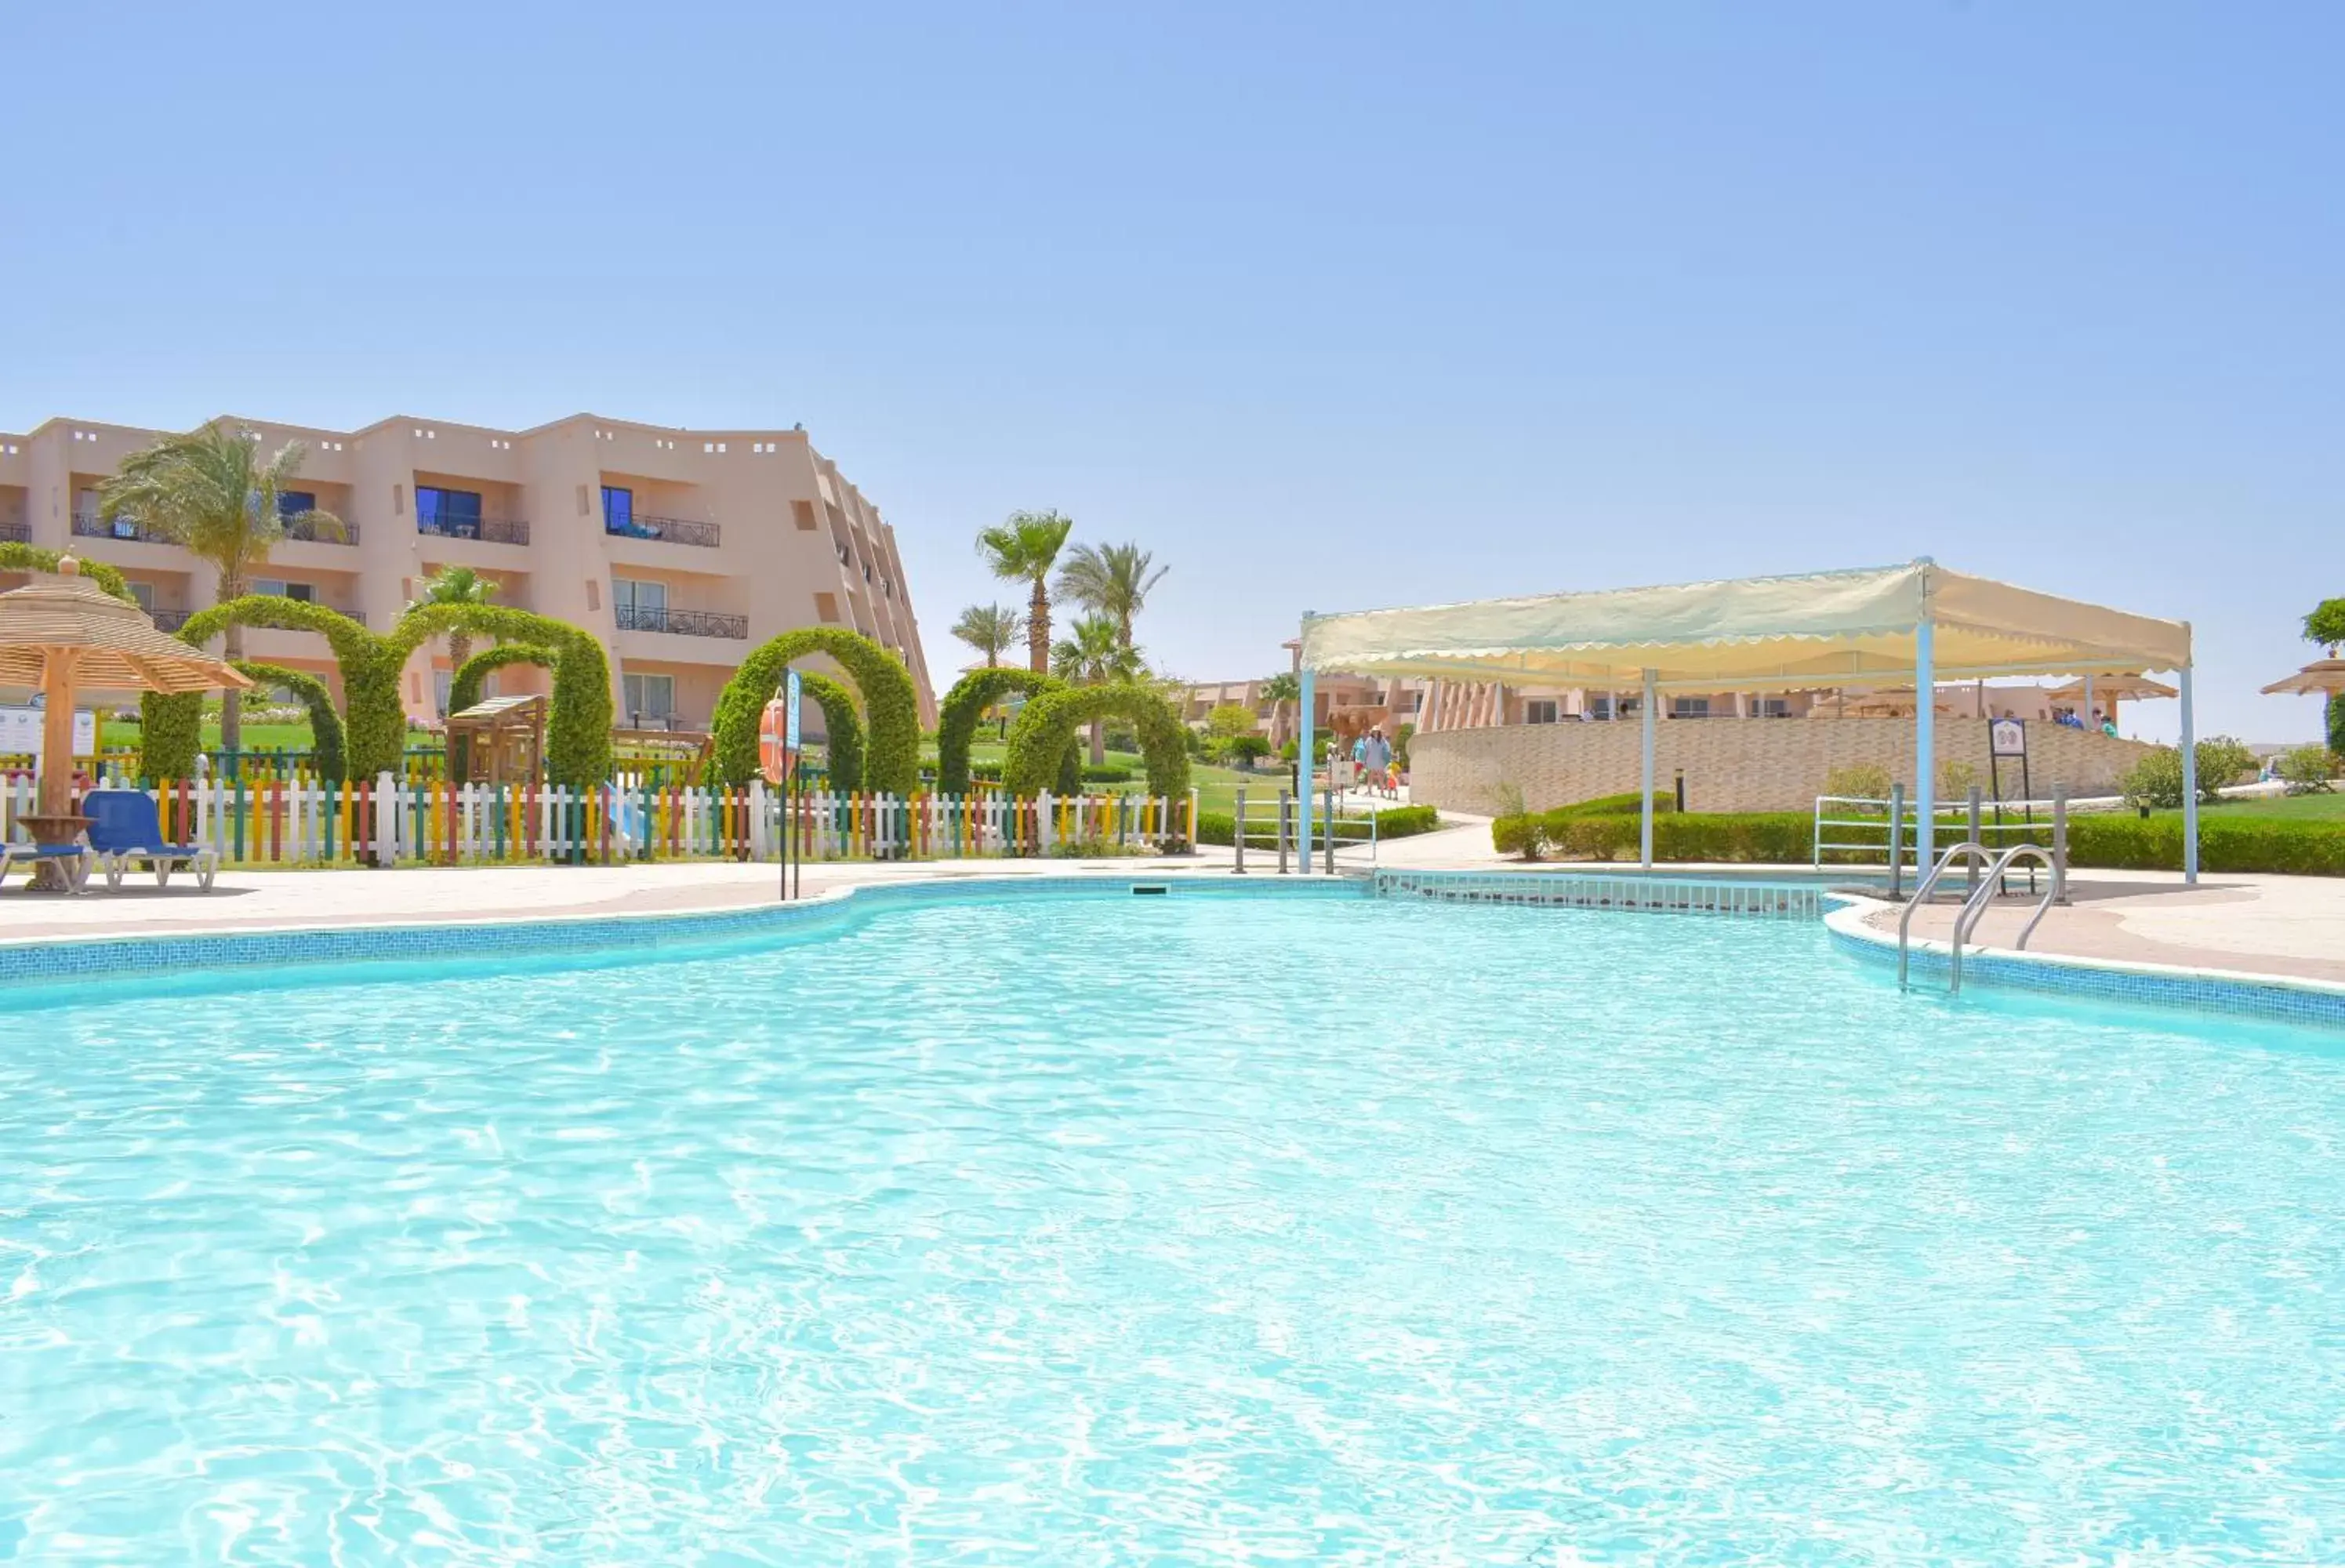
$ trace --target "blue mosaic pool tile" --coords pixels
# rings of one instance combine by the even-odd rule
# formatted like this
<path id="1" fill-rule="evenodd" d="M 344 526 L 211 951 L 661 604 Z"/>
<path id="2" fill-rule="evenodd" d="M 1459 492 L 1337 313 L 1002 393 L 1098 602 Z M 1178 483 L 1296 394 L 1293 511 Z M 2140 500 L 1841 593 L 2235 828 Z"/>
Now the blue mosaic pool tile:
<path id="1" fill-rule="evenodd" d="M 2048 959 L 2041 956 L 1966 947 L 1963 966 L 1964 986 L 1987 985 L 2043 993 L 2345 1029 L 2345 994 L 2312 986 L 2212 974 L 2152 972 Z M 1914 945 L 1909 956 L 1909 977 L 1913 984 L 1944 988 L 1949 985 L 1950 959 L 1944 948 Z M 1834 928 L 1830 935 L 1836 946 L 1870 962 L 1894 966 L 1895 944 L 1868 939 Z"/>

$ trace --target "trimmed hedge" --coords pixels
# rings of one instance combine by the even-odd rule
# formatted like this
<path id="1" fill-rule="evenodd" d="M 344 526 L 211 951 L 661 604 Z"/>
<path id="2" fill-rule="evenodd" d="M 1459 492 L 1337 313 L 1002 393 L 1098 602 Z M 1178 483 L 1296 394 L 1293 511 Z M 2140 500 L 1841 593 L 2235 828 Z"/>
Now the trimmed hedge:
<path id="1" fill-rule="evenodd" d="M 900 659 L 876 642 L 841 626 L 815 626 L 797 629 L 770 640 L 746 658 L 717 700 L 713 723 L 714 774 L 718 783 L 742 786 L 759 773 L 759 730 L 763 711 L 793 661 L 816 653 L 827 654 L 845 670 L 862 699 L 868 739 L 863 763 L 862 786 L 879 793 L 909 795 L 918 788 L 920 738 L 917 688 Z"/>
<path id="2" fill-rule="evenodd" d="M 0 571 L 56 572 L 66 552 L 40 548 L 27 543 L 0 541 Z M 107 593 L 123 602 L 137 602 L 121 572 L 109 564 L 76 556 L 79 574 L 97 584 Z"/>
<path id="3" fill-rule="evenodd" d="M 2212 872 L 2345 875 L 2345 822 L 2211 814 L 2201 818 L 2200 859 L 2202 869 Z M 1806 865 L 1812 859 L 1813 819 L 1804 813 L 1688 814 L 1656 816 L 1654 845 L 1656 861 Z M 2074 814 L 2069 820 L 2069 864 L 2076 869 L 2180 870 L 2182 863 L 2182 824 L 2177 816 L 2142 817 L 2113 814 Z M 1629 861 L 1639 857 L 1639 818 L 1627 814 L 1555 820 L 1550 813 L 1497 819 L 1493 824 L 1494 845 L 1501 852 L 1538 857 L 1524 849 L 1524 835 L 1537 825 L 1538 848 L 1571 859 Z M 1862 852 L 1828 852 L 1828 865 L 1880 864 Z M 2049 844 L 2048 824 L 2034 837 Z"/>
<path id="4" fill-rule="evenodd" d="M 1428 805 L 1390 807 L 1372 814 L 1378 840 L 1400 839 L 1432 831 L 1441 826 L 1436 808 Z M 1235 829 L 1234 814 L 1201 811 L 1198 815 L 1198 842 L 1228 846 L 1234 844 Z M 1249 828 L 1248 847 L 1275 848 L 1275 827 L 1263 824 Z M 1339 835 L 1339 844 L 1360 841 Z"/>
<path id="5" fill-rule="evenodd" d="M 1013 693 L 1030 697 L 1063 688 L 1064 683 L 1055 676 L 1029 670 L 996 667 L 971 671 L 956 683 L 939 706 L 937 742 L 939 792 L 949 795 L 965 794 L 972 776 L 969 754 L 977 727 L 985 711 Z"/>
<path id="6" fill-rule="evenodd" d="M 306 707 L 312 733 L 312 760 L 317 772 L 324 781 L 340 784 L 347 777 L 345 734 L 341 720 L 334 706 L 331 693 L 325 683 L 310 673 L 269 663 L 238 660 L 232 666 L 259 684 L 284 688 Z"/>
<path id="7" fill-rule="evenodd" d="M 1153 689 L 1136 683 L 1109 683 L 1050 691 L 1029 699 L 1011 728 L 1003 769 L 1004 788 L 1021 799 L 1053 787 L 1070 754 L 1078 727 L 1092 719 L 1120 716 L 1132 720 L 1139 733 L 1151 794 L 1171 797 L 1187 794 L 1190 769 L 1185 730 L 1171 704 Z"/>
<path id="8" fill-rule="evenodd" d="M 1552 809 L 1545 814 L 1551 819 L 1623 814 L 1635 814 L 1639 812 L 1639 796 L 1635 791 L 1592 799 Z M 1676 808 L 1674 794 L 1656 791 L 1652 798 L 1656 814 L 1674 812 Z"/>
<path id="9" fill-rule="evenodd" d="M 1135 776 L 1132 769 L 1127 766 L 1113 764 L 1089 765 L 1085 764 L 1080 767 L 1079 779 L 1083 784 L 1120 784 L 1132 782 Z"/>
<path id="10" fill-rule="evenodd" d="M 863 724 L 852 693 L 846 686 L 815 672 L 801 671 L 801 698 L 813 698 L 823 710 L 826 730 L 827 788 L 840 792 L 858 792 L 863 785 L 867 744 Z"/>
<path id="11" fill-rule="evenodd" d="M 326 606 L 270 595 L 248 594 L 192 615 L 177 635 L 198 649 L 234 624 L 317 632 L 326 638 L 341 674 L 347 772 L 361 779 L 401 769 L 407 723 L 399 695 L 399 674 L 411 654 L 431 638 L 453 630 L 547 649 L 553 657 L 554 683 L 549 711 L 546 766 L 549 782 L 575 787 L 604 784 L 611 775 L 613 711 L 607 658 L 599 641 L 580 627 L 505 605 L 426 604 L 409 610 L 390 632 L 381 635 Z M 188 777 L 193 771 L 200 736 L 200 693 L 165 696 L 149 693 L 143 703 L 141 773 L 150 779 Z"/>

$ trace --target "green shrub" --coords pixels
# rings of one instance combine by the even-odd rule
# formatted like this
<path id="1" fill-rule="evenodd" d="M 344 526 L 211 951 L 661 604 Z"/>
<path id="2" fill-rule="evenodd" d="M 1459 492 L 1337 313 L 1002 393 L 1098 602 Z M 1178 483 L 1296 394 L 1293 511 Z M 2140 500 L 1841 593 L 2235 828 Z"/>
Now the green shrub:
<path id="1" fill-rule="evenodd" d="M 397 694 L 398 673 L 413 652 L 435 636 L 455 632 L 544 648 L 553 654 L 553 687 L 548 706 L 545 770 L 549 783 L 580 788 L 607 783 L 614 768 L 613 730 L 614 716 L 607 654 L 600 641 L 581 627 L 532 612 L 495 604 L 428 603 L 410 608 L 390 632 L 379 639 L 360 631 L 372 645 L 371 659 L 362 662 L 363 683 L 368 692 L 369 753 L 362 761 L 359 738 L 360 703 L 352 691 L 350 664 L 336 643 L 337 657 L 343 662 L 346 720 L 351 731 L 352 772 L 361 777 L 399 767 L 406 724 Z M 396 724 L 395 733 L 380 732 L 387 716 Z"/>
<path id="2" fill-rule="evenodd" d="M 1493 817 L 1490 822 L 1494 852 L 1532 861 L 1540 859 L 1548 843 L 1546 835 L 1548 819 L 1547 814 L 1516 813 Z"/>
<path id="3" fill-rule="evenodd" d="M 2183 771 L 2179 748 L 2158 746 L 2141 757 L 2118 779 L 2119 789 L 2128 805 L 2166 810 L 2177 809 L 2184 804 Z M 2198 793 L 2202 802 L 2218 799 L 2219 791 L 2255 771 L 2256 760 L 2247 746 L 2232 737 L 2219 736 L 2198 742 L 2195 747 Z"/>
<path id="4" fill-rule="evenodd" d="M 1410 744 L 1416 731 L 1416 725 L 1413 723 L 1404 723 L 1396 726 L 1394 736 L 1395 759 L 1403 772 L 1407 772 L 1409 765 Z"/>
<path id="5" fill-rule="evenodd" d="M 1080 771 L 1080 781 L 1088 784 L 1122 784 L 1131 782 L 1134 776 L 1133 770 L 1127 766 L 1117 764 L 1103 764 L 1096 765 L 1083 764 Z"/>
<path id="6" fill-rule="evenodd" d="M 2340 760 L 2323 745 L 2309 745 L 2292 749 L 2280 758 L 2278 764 L 2278 774 L 2287 786 L 2289 794 L 2306 794 L 2330 792 Z"/>
<path id="7" fill-rule="evenodd" d="M 1887 800 L 1892 794 L 1893 780 L 1887 767 L 1872 764 L 1859 764 L 1834 768 L 1828 773 L 1821 793 L 1826 795 L 1868 800 Z"/>
<path id="8" fill-rule="evenodd" d="M 868 733 L 861 786 L 878 793 L 909 795 L 917 788 L 919 770 L 919 729 L 917 689 L 901 659 L 876 642 L 840 626 L 802 627 L 772 639 L 746 657 L 719 696 L 713 723 L 714 773 L 718 782 L 731 785 L 745 784 L 759 772 L 759 733 L 763 711 L 793 661 L 817 653 L 827 654 L 845 670 L 862 699 Z"/>
<path id="9" fill-rule="evenodd" d="M 1412 805 L 1386 808 L 1372 814 L 1376 836 L 1380 840 L 1405 838 L 1437 829 L 1440 824 L 1436 807 Z M 1229 846 L 1235 837 L 1233 814 L 1201 811 L 1198 817 L 1199 843 Z M 1272 849 L 1276 847 L 1274 823 L 1258 818 L 1249 824 L 1248 847 Z M 1367 837 L 1360 818 L 1350 818 L 1339 837 L 1339 845 L 1363 842 Z"/>
<path id="10" fill-rule="evenodd" d="M 1256 733 L 1248 733 L 1244 734 L 1225 736 L 1215 743 L 1219 759 L 1243 770 L 1271 751 L 1267 739 Z"/>
<path id="11" fill-rule="evenodd" d="M 17 541 L 0 542 L 0 571 L 56 572 L 65 553 Z M 123 602 L 137 602 L 121 572 L 107 563 L 76 557 L 79 574 L 97 584 L 103 592 Z"/>
<path id="12" fill-rule="evenodd" d="M 1548 814 L 1555 818 L 1639 813 L 1640 797 L 1635 791 L 1623 794 L 1599 797 L 1554 809 Z M 1676 809 L 1673 793 L 1656 792 L 1652 796 L 1655 814 L 1670 813 Z"/>
<path id="13" fill-rule="evenodd" d="M 2345 821 L 2220 814 L 2201 818 L 2199 848 L 2201 868 L 2211 872 L 2345 875 Z M 2082 868 L 2179 870 L 2182 865 L 2183 823 L 2176 816 L 2142 817 L 2117 814 L 2086 814 L 2071 816 L 2068 835 L 2071 865 Z"/>

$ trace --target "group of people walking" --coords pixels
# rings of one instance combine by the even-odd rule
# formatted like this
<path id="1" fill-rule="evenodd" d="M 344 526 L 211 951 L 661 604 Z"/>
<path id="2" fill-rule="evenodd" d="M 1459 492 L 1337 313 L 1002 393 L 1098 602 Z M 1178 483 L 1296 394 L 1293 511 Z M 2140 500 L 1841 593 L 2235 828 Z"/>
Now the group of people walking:
<path id="1" fill-rule="evenodd" d="M 1351 746 L 1352 786 L 1396 799 L 1399 792 L 1400 767 L 1392 744 L 1380 726 L 1373 727 L 1356 738 Z"/>

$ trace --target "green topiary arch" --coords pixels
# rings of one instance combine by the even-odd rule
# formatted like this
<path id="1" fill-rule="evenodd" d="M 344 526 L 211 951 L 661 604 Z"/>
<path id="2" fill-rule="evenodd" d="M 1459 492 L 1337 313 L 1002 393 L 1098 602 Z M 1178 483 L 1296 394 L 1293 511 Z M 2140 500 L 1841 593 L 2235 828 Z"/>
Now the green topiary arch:
<path id="1" fill-rule="evenodd" d="M 56 572 L 66 553 L 19 542 L 0 542 L 0 571 Z M 76 558 L 79 574 L 98 584 L 109 595 L 130 603 L 137 602 L 121 572 L 107 563 Z"/>
<path id="2" fill-rule="evenodd" d="M 832 790 L 850 792 L 861 789 L 866 765 L 867 741 L 853 694 L 845 685 L 814 672 L 800 672 L 802 696 L 817 702 L 824 713 L 829 786 Z"/>
<path id="3" fill-rule="evenodd" d="M 1171 797 L 1184 795 L 1190 786 L 1186 732 L 1170 703 L 1151 688 L 1133 683 L 1062 688 L 1030 699 L 1010 731 L 1004 769 L 1004 788 L 1015 797 L 1029 797 L 1051 787 L 1080 726 L 1094 719 L 1121 716 L 1131 719 L 1138 729 L 1151 794 Z"/>
<path id="4" fill-rule="evenodd" d="M 389 633 L 377 636 L 360 622 L 324 606 L 270 595 L 246 595 L 195 614 L 178 635 L 199 648 L 231 624 L 316 632 L 328 640 L 340 671 L 348 772 L 361 779 L 399 769 L 404 757 L 405 717 L 397 692 L 400 672 L 414 651 L 431 637 L 453 630 L 545 648 L 553 659 L 554 690 L 549 714 L 547 776 L 555 784 L 584 786 L 607 782 L 612 769 L 612 703 L 607 659 L 599 642 L 583 629 L 533 612 L 498 605 L 429 604 L 410 610 Z M 149 694 L 145 701 L 141 770 L 149 778 L 186 777 L 192 772 L 200 739 L 200 693 L 168 696 Z"/>
<path id="5" fill-rule="evenodd" d="M 939 793 L 949 795 L 965 794 L 970 786 L 969 754 L 976 729 L 985 711 L 1014 693 L 1032 698 L 1065 688 L 1059 677 L 1026 669 L 990 667 L 969 672 L 954 685 L 940 705 L 938 733 L 938 785 Z"/>
<path id="6" fill-rule="evenodd" d="M 282 687 L 306 708 L 313 734 L 312 763 L 317 774 L 328 782 L 341 783 L 347 773 L 344 727 L 329 686 L 313 674 L 274 664 L 249 661 L 235 661 L 233 667 L 263 687 Z"/>
<path id="7" fill-rule="evenodd" d="M 487 677 L 496 670 L 516 664 L 528 664 L 551 670 L 556 666 L 556 655 L 543 648 L 523 643 L 509 643 L 489 648 L 467 659 L 452 674 L 447 712 L 452 715 L 480 703 Z M 458 744 L 462 737 L 452 735 L 449 739 L 449 770 L 451 778 L 462 781 L 470 777 L 468 752 Z"/>
<path id="8" fill-rule="evenodd" d="M 868 737 L 862 770 L 864 788 L 909 796 L 918 785 L 919 734 L 917 689 L 902 662 L 876 642 L 842 627 L 815 626 L 783 633 L 758 648 L 744 661 L 718 699 L 713 721 L 714 771 L 717 782 L 732 786 L 745 784 L 757 774 L 761 713 L 793 661 L 817 652 L 827 654 L 844 668 L 861 695 Z"/>

